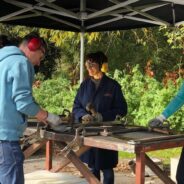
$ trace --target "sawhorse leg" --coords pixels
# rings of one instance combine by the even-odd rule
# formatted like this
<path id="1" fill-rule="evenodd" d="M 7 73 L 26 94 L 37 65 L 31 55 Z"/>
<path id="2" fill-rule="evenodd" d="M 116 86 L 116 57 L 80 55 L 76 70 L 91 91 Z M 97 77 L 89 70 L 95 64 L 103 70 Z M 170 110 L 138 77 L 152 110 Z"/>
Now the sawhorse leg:
<path id="1" fill-rule="evenodd" d="M 66 163 L 72 162 L 75 166 L 81 173 L 84 177 L 85 177 L 89 184 L 100 184 L 100 182 L 90 171 L 78 157 L 74 151 L 72 150 L 71 150 L 66 154 L 66 158 L 70 161 Z M 46 147 L 46 169 L 49 170 L 52 168 L 52 148 L 53 144 L 51 140 L 49 140 L 48 142 L 47 140 Z M 65 143 L 62 145 L 65 146 Z M 86 150 L 89 149 L 88 147 Z"/>
<path id="2" fill-rule="evenodd" d="M 66 156 L 75 166 L 78 169 L 88 182 L 90 184 L 100 184 L 100 182 L 90 171 L 87 167 L 78 157 L 75 153 L 75 152 L 71 150 Z"/>
<path id="3" fill-rule="evenodd" d="M 53 169 L 50 171 L 54 172 L 57 172 L 61 170 L 65 167 L 70 163 L 72 162 L 68 159 L 69 158 L 64 157 L 60 159 L 63 161 L 59 164 L 60 165 L 55 168 L 51 168 Z M 78 157 L 88 150 L 90 149 L 90 147 L 84 146 L 83 146 L 79 148 L 80 149 L 75 152 L 75 153 Z M 63 147 L 64 149 L 64 146 Z"/>
<path id="4" fill-rule="evenodd" d="M 29 157 L 38 150 L 46 144 L 46 140 L 42 140 L 42 141 L 34 143 L 30 146 L 23 152 L 24 154 L 25 159 L 27 159 Z"/>
<path id="5" fill-rule="evenodd" d="M 171 180 L 172 179 L 168 177 L 167 174 L 164 173 L 163 170 L 160 169 L 159 166 L 157 166 L 146 154 L 145 157 L 145 162 L 148 167 L 162 180 L 165 184 L 175 184 L 175 182 Z"/>

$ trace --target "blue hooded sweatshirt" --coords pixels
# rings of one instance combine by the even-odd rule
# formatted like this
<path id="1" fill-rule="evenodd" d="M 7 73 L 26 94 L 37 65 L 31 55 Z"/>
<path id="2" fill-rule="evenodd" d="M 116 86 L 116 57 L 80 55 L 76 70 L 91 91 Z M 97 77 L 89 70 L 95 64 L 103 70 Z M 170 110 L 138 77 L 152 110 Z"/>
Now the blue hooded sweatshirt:
<path id="1" fill-rule="evenodd" d="M 40 107 L 36 104 L 32 95 L 32 85 L 34 77 L 34 68 L 30 61 L 28 60 L 18 47 L 12 46 L 8 46 L 0 49 L 0 140 L 17 141 L 22 135 L 27 125 L 27 115 L 34 116 L 37 114 L 40 109 Z"/>

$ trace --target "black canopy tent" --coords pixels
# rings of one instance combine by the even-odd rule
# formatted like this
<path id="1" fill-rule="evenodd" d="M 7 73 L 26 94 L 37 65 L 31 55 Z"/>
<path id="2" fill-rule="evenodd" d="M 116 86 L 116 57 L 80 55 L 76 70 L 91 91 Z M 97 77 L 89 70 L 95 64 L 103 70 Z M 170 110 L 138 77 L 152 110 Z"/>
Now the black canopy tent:
<path id="1" fill-rule="evenodd" d="M 184 23 L 184 0 L 1 0 L 0 5 L 1 9 L 0 14 L 0 22 L 13 25 L 19 25 L 39 27 L 46 28 L 59 29 L 67 31 L 81 32 L 81 52 L 80 75 L 80 80 L 83 81 L 83 71 L 84 39 L 84 32 L 104 31 L 119 30 L 146 27 L 157 25 L 177 26 Z"/>

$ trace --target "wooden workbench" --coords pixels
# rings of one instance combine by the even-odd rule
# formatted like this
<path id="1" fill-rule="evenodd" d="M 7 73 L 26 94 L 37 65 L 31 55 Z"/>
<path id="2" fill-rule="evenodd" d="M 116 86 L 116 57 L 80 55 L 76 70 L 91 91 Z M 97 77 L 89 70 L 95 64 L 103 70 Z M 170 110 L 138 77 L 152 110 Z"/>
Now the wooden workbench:
<path id="1" fill-rule="evenodd" d="M 91 147 L 101 148 L 106 149 L 118 151 L 122 151 L 136 154 L 136 179 L 135 184 L 144 184 L 145 178 L 144 179 L 145 173 L 145 164 L 166 184 L 175 184 L 155 163 L 150 159 L 146 153 L 150 151 L 179 147 L 184 147 L 184 135 L 180 134 L 181 135 L 169 135 L 153 132 L 145 131 L 141 130 L 141 131 L 123 133 L 109 136 L 105 137 L 106 136 L 95 136 L 83 137 L 80 149 L 76 153 L 72 150 L 70 150 L 69 154 L 65 155 L 68 159 L 62 164 L 61 168 L 67 165 L 71 161 L 78 169 L 82 173 L 89 183 L 94 184 L 100 183 L 90 172 L 86 166 L 80 161 L 79 156 Z M 42 137 L 48 140 L 46 148 L 46 161 L 47 169 L 52 169 L 52 141 L 58 141 L 63 142 L 63 148 L 66 144 L 66 142 L 71 141 L 74 137 L 74 135 L 70 135 L 62 133 L 57 133 L 44 130 L 42 132 Z"/>

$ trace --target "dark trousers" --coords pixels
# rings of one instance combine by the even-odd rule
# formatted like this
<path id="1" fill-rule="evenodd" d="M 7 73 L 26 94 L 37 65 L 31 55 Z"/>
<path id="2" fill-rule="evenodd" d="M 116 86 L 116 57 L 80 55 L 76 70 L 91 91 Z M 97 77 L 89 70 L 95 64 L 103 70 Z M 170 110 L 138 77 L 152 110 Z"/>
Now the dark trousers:
<path id="1" fill-rule="evenodd" d="M 183 148 L 181 153 L 180 158 L 178 165 L 176 176 L 177 184 L 184 184 L 184 148 Z"/>
<path id="2" fill-rule="evenodd" d="M 18 141 L 0 141 L 0 184 L 24 184 L 24 177 L 23 166 L 24 156 L 22 152 Z"/>
<path id="3" fill-rule="evenodd" d="M 102 170 L 104 179 L 103 180 L 103 184 L 114 184 L 114 172 L 112 168 L 110 169 L 106 169 Z M 99 180 L 100 182 L 100 170 L 97 170 L 93 168 L 92 167 L 91 171 Z"/>

